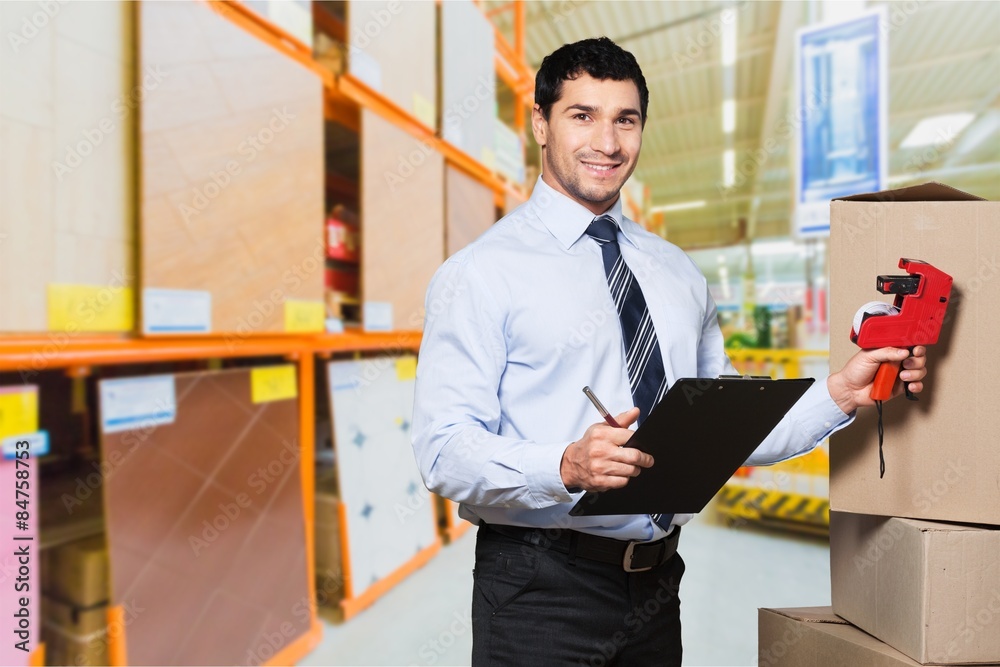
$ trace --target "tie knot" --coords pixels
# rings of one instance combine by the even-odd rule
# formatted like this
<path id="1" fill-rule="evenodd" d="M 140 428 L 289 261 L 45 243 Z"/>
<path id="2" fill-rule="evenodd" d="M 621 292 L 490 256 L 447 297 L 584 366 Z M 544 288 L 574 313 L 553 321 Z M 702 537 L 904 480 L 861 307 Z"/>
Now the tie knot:
<path id="1" fill-rule="evenodd" d="M 617 242 L 617 225 L 611 216 L 605 215 L 594 219 L 587 229 L 586 234 L 600 243 Z"/>

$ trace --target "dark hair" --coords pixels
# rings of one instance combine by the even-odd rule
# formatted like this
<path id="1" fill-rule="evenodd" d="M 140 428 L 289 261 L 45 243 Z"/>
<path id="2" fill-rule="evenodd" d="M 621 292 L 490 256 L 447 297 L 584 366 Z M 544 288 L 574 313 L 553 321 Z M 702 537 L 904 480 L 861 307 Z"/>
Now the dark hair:
<path id="1" fill-rule="evenodd" d="M 606 37 L 587 39 L 564 45 L 544 58 L 535 78 L 534 101 L 540 108 L 544 117 L 548 120 L 552 105 L 560 99 L 563 81 L 575 79 L 585 73 L 598 80 L 633 81 L 639 90 L 641 119 L 643 126 L 646 119 L 649 94 L 643 74 L 634 56 Z"/>

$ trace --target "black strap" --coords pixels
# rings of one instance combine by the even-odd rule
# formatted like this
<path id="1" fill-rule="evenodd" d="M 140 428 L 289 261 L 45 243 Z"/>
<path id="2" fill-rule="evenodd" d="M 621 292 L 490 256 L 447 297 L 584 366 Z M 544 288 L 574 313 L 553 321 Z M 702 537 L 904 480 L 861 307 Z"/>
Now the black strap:
<path id="1" fill-rule="evenodd" d="M 880 479 L 884 478 L 885 464 L 883 449 L 884 430 L 883 425 L 883 418 L 882 401 L 878 400 L 875 403 L 878 415 L 877 422 L 878 443 L 879 453 Z"/>

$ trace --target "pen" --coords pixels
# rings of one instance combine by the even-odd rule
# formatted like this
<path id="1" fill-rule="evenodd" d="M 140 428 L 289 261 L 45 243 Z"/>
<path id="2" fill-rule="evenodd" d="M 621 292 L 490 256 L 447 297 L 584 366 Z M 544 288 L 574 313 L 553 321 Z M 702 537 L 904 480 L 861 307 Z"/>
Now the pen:
<path id="1" fill-rule="evenodd" d="M 622 428 L 612 416 L 608 412 L 589 387 L 590 386 L 584 386 L 583 391 L 597 409 L 606 422 L 611 426 L 617 428 Z"/>

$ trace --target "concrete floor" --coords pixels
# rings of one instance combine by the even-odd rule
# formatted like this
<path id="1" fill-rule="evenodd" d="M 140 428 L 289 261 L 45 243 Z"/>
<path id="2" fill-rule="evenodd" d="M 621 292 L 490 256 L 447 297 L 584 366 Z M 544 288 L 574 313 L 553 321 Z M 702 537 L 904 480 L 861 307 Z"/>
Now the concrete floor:
<path id="1" fill-rule="evenodd" d="M 826 538 L 807 537 L 744 525 L 733 529 L 712 523 L 713 513 L 707 511 L 684 529 L 680 550 L 688 567 L 681 586 L 685 666 L 732 666 L 756 665 L 757 607 L 823 606 L 830 603 L 829 552 Z M 322 643 L 300 665 L 469 665 L 471 652 L 470 612 L 475 530 L 470 530 L 457 542 L 445 547 L 428 565 L 381 598 L 373 606 L 346 623 L 325 626 Z"/>

